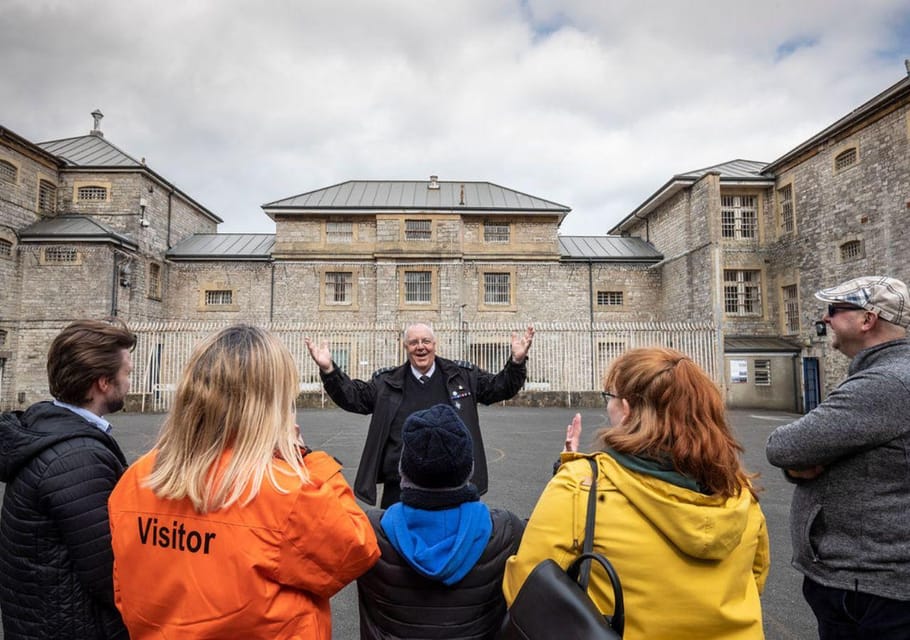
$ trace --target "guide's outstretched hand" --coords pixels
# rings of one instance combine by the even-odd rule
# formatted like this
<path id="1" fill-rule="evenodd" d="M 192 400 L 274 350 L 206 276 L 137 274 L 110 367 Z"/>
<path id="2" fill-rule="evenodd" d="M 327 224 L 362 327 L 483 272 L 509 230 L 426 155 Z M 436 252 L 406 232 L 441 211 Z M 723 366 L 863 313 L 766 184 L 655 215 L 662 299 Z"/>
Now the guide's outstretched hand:
<path id="1" fill-rule="evenodd" d="M 327 341 L 323 341 L 318 344 L 306 336 L 304 340 L 311 357 L 323 373 L 330 373 L 333 369 L 332 358 Z"/>

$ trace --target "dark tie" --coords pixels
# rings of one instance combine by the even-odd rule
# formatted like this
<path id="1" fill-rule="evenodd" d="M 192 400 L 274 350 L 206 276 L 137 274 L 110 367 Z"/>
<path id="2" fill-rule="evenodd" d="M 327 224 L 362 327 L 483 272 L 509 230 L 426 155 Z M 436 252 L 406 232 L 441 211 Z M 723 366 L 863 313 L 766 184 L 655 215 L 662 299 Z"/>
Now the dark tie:
<path id="1" fill-rule="evenodd" d="M 419 379 L 422 385 L 426 383 L 430 380 L 429 376 L 425 375 L 421 375 Z"/>

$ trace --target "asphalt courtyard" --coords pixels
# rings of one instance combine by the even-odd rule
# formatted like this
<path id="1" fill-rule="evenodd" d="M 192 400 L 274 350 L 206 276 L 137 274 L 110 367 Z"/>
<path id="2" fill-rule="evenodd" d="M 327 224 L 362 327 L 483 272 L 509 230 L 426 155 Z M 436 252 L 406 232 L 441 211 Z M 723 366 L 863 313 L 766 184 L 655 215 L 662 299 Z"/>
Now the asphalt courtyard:
<path id="1" fill-rule="evenodd" d="M 801 577 L 789 564 L 791 552 L 788 525 L 792 487 L 764 458 L 764 444 L 769 433 L 777 426 L 798 416 L 777 412 L 739 410 L 730 412 L 731 420 L 744 447 L 747 467 L 761 474 L 761 504 L 766 517 L 771 541 L 772 565 L 762 601 L 765 633 L 768 640 L 806 640 L 817 637 L 814 618 L 801 596 Z M 509 509 L 524 519 L 529 516 L 543 487 L 551 475 L 552 464 L 561 448 L 565 427 L 575 413 L 572 409 L 495 407 L 481 407 L 480 415 L 490 470 L 490 490 L 484 499 L 489 505 Z M 337 409 L 300 410 L 298 417 L 306 442 L 311 448 L 326 450 L 345 464 L 345 477 L 352 483 L 370 417 L 347 413 Z M 112 417 L 117 439 L 131 462 L 151 446 L 163 418 L 161 414 L 119 414 Z M 356 588 L 351 584 L 333 598 L 333 638 L 337 640 L 356 640 L 359 636 Z M 603 410 L 581 409 L 585 430 L 581 443 L 590 443 L 592 434 L 605 420 Z M 644 615 L 648 613 L 627 611 L 627 616 Z"/>

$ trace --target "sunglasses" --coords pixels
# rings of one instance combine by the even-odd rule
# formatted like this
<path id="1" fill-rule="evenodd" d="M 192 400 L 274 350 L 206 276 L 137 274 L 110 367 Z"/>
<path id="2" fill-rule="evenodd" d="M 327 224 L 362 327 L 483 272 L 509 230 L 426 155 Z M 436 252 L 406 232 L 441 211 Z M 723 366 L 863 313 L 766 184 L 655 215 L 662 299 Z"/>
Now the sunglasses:
<path id="1" fill-rule="evenodd" d="M 834 317 L 838 313 L 842 311 L 867 311 L 864 308 L 856 306 L 837 306 L 834 304 L 828 304 L 827 311 L 828 317 Z"/>

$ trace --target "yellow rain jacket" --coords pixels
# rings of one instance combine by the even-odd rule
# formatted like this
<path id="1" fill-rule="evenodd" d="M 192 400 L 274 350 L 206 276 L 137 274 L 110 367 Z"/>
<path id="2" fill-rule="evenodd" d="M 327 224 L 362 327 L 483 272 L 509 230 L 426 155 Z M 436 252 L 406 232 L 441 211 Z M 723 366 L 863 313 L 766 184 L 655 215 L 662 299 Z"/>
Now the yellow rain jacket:
<path id="1" fill-rule="evenodd" d="M 754 640 L 763 638 L 760 598 L 769 567 L 769 544 L 763 512 L 748 490 L 728 499 L 699 493 L 623 467 L 607 453 L 597 453 L 598 475 L 594 550 L 606 556 L 617 570 L 624 592 L 626 620 L 624 640 L 689 640 L 700 637 L 715 640 Z M 507 561 L 504 580 L 504 596 L 510 605 L 529 573 L 542 559 L 551 558 L 565 569 L 580 554 L 584 536 L 591 468 L 584 455 L 564 453 L 562 466 L 546 487 L 531 515 L 518 552 Z M 613 612 L 612 589 L 605 573 L 595 566 L 588 592 L 604 613 Z"/>

